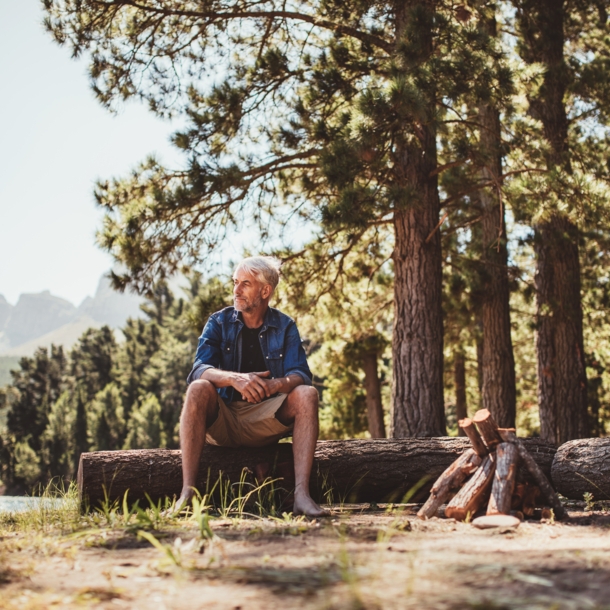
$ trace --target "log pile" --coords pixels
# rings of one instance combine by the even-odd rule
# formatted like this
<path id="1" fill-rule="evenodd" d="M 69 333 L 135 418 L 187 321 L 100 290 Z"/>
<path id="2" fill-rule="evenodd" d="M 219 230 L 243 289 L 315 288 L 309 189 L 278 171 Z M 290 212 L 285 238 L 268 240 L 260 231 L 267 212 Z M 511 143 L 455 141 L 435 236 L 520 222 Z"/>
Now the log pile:
<path id="1" fill-rule="evenodd" d="M 459 425 L 470 441 L 472 447 L 466 451 L 445 470 L 433 485 L 428 499 L 418 513 L 419 518 L 424 519 L 436 516 L 441 505 L 447 504 L 444 513 L 446 517 L 462 521 L 473 517 L 485 511 L 487 515 L 516 515 L 521 519 L 525 516 L 532 517 L 544 513 L 536 508 L 540 503 L 547 507 L 546 517 L 551 515 L 549 507 L 557 520 L 565 519 L 567 514 L 545 475 L 521 440 L 517 438 L 514 429 L 500 429 L 487 409 L 482 409 L 471 419 L 460 420 Z M 526 481 L 518 469 L 521 464 L 534 483 Z"/>

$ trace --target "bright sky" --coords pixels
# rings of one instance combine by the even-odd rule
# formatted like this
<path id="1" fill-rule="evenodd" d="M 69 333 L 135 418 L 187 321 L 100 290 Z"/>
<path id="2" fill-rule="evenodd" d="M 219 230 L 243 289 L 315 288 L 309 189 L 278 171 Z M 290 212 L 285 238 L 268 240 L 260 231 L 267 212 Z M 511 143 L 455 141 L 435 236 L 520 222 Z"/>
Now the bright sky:
<path id="1" fill-rule="evenodd" d="M 94 236 L 101 214 L 94 204 L 92 192 L 96 179 L 124 175 L 148 155 L 154 153 L 166 163 L 178 163 L 168 142 L 171 127 L 153 116 L 135 101 L 116 116 L 111 115 L 97 102 L 89 88 L 86 61 L 71 59 L 69 50 L 55 45 L 41 25 L 43 14 L 39 0 L 0 0 L 0 228 L 0 291 L 13 305 L 22 292 L 39 292 L 46 289 L 77 304 L 86 296 L 94 293 L 99 277 L 112 266 L 112 258 L 95 246 Z"/>

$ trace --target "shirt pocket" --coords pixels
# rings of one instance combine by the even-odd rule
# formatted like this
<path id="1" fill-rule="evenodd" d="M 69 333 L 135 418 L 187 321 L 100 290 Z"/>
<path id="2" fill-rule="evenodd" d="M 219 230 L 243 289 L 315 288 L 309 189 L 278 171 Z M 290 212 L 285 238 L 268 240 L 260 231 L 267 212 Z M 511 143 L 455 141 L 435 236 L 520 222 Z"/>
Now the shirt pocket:
<path id="1" fill-rule="evenodd" d="M 234 343 L 227 341 L 221 343 L 220 347 L 221 353 L 221 368 L 225 370 L 233 370 L 235 361 L 235 352 Z"/>
<path id="2" fill-rule="evenodd" d="M 266 362 L 269 370 L 274 378 L 278 378 L 283 376 L 283 368 L 284 354 L 283 350 L 279 349 L 270 350 L 266 358 Z"/>

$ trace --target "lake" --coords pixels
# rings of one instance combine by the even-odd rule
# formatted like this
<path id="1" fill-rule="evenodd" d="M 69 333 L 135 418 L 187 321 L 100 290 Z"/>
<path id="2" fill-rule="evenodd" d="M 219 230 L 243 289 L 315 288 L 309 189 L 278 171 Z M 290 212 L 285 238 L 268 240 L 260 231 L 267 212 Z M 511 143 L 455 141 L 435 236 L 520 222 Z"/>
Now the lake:
<path id="1" fill-rule="evenodd" d="M 61 499 L 57 499 L 23 496 L 0 496 L 0 512 L 22 512 L 39 507 L 41 502 L 44 502 L 46 506 L 50 508 L 59 505 L 62 501 Z"/>

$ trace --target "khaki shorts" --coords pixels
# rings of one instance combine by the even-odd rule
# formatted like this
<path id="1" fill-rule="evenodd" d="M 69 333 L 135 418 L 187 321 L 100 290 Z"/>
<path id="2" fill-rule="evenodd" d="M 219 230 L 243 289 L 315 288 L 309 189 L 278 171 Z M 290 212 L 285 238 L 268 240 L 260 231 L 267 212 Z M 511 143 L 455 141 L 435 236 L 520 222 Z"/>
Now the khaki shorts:
<path id="1" fill-rule="evenodd" d="M 280 394 L 258 403 L 249 403 L 245 401 L 237 401 L 226 404 L 218 397 L 219 411 L 218 417 L 207 431 L 206 440 L 209 444 L 226 447 L 258 447 L 274 443 L 292 431 L 292 426 L 286 427 L 274 416 L 285 400 L 288 394 Z"/>

